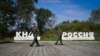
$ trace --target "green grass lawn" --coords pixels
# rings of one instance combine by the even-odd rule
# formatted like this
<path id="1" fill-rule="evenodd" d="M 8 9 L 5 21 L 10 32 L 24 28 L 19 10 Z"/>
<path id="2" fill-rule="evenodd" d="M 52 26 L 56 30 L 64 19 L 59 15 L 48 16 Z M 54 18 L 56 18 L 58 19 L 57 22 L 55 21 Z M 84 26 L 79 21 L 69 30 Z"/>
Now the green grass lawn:
<path id="1" fill-rule="evenodd" d="M 53 36 L 42 36 L 41 41 L 56 41 L 57 40 L 57 36 L 51 35 Z M 0 39 L 0 41 L 8 42 L 10 42 L 14 41 L 14 39 L 10 37 L 6 37 L 8 38 Z M 98 36 L 94 38 L 96 39 L 94 40 L 92 41 L 100 41 L 100 37 Z M 88 41 L 88 40 L 74 40 L 77 41 Z M 89 42 L 90 41 L 92 40 L 89 40 Z"/>

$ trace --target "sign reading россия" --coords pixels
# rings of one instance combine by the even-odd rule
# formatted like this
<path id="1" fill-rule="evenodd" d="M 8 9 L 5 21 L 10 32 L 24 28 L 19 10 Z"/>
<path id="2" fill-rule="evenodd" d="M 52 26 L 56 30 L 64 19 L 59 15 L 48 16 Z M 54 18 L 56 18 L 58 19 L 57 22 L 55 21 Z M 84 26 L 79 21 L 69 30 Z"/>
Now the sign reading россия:
<path id="1" fill-rule="evenodd" d="M 95 40 L 94 33 L 95 32 L 63 32 L 62 35 L 62 40 Z"/>

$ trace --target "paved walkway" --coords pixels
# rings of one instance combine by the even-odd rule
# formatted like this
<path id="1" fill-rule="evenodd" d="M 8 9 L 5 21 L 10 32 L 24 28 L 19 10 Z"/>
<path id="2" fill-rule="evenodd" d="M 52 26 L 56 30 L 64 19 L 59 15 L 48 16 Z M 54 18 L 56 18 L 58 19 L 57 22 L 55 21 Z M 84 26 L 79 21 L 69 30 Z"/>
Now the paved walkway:
<path id="1" fill-rule="evenodd" d="M 0 56 L 100 56 L 100 42 L 90 41 L 86 42 L 88 41 L 66 41 L 65 40 L 64 45 L 54 45 L 54 42 L 40 42 L 41 46 L 39 47 L 37 47 L 33 46 L 35 47 L 30 47 L 29 44 L 31 43 L 27 42 L 29 43 L 8 43 L 0 44 Z"/>

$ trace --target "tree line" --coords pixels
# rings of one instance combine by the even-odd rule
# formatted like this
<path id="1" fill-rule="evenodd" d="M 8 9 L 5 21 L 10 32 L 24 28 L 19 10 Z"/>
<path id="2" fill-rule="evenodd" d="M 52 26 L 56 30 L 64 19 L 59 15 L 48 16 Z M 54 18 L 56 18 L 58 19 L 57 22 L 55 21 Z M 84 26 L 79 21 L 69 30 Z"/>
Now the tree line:
<path id="1" fill-rule="evenodd" d="M 0 0 L 0 39 L 2 39 L 2 40 L 8 37 L 13 37 L 14 36 L 16 31 L 31 31 L 32 27 L 32 24 L 35 22 L 32 21 L 34 18 L 37 23 L 40 33 L 44 32 L 43 31 L 43 30 L 47 24 L 51 25 L 52 24 L 52 20 L 54 16 L 54 15 L 50 10 L 43 8 L 37 8 L 36 9 L 35 4 L 38 3 L 38 0 Z M 35 17 L 33 16 L 36 15 Z"/>
<path id="2" fill-rule="evenodd" d="M 86 19 L 88 20 L 81 21 L 77 20 L 69 21 L 64 21 L 61 23 L 60 23 L 57 25 L 52 29 L 47 29 L 44 33 L 44 35 L 42 35 L 43 39 L 41 40 L 56 40 L 57 36 L 57 33 L 59 28 L 62 29 L 63 32 L 94 32 L 94 34 L 95 40 L 96 40 L 100 41 L 100 8 L 93 10 L 90 15 L 91 15 L 90 18 Z"/>
<path id="3" fill-rule="evenodd" d="M 88 20 L 80 22 L 81 21 L 75 20 L 71 22 L 67 21 L 65 21 L 59 24 L 54 27 L 53 27 L 55 20 L 58 20 L 54 18 L 57 16 L 51 11 L 49 9 L 43 8 L 36 8 L 36 6 L 35 6 L 38 2 L 38 0 L 0 0 L 0 38 L 1 40 L 9 38 L 12 38 L 12 40 L 14 36 L 16 31 L 31 31 L 32 27 L 32 24 L 35 22 L 31 21 L 34 19 L 36 22 L 38 26 L 38 28 L 40 32 L 40 33 L 43 37 L 42 39 L 46 40 L 47 39 L 54 39 L 56 37 L 56 33 L 58 28 L 62 28 L 63 31 L 92 31 L 96 32 L 96 36 L 100 38 L 100 34 L 99 36 L 100 32 L 100 8 L 96 9 L 91 12 L 91 16 Z"/>

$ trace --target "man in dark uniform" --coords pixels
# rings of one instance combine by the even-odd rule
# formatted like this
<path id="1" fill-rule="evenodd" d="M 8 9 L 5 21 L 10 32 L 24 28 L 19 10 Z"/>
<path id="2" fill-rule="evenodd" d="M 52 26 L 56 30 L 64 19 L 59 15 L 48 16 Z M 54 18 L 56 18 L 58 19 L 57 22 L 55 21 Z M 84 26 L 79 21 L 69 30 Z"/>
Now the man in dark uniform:
<path id="1" fill-rule="evenodd" d="M 31 45 L 29 46 L 33 46 L 35 42 L 37 45 L 36 44 L 37 48 L 39 45 L 39 41 L 38 43 L 37 37 L 39 34 L 39 32 L 36 24 L 34 22 L 34 25 L 32 30 L 33 36 L 34 34 L 34 39 Z"/>
<path id="2" fill-rule="evenodd" d="M 58 30 L 58 34 L 57 32 L 58 36 L 57 40 L 55 44 L 56 46 L 58 43 L 58 41 L 60 41 L 60 45 L 63 45 L 62 40 L 62 31 L 59 27 Z"/>

